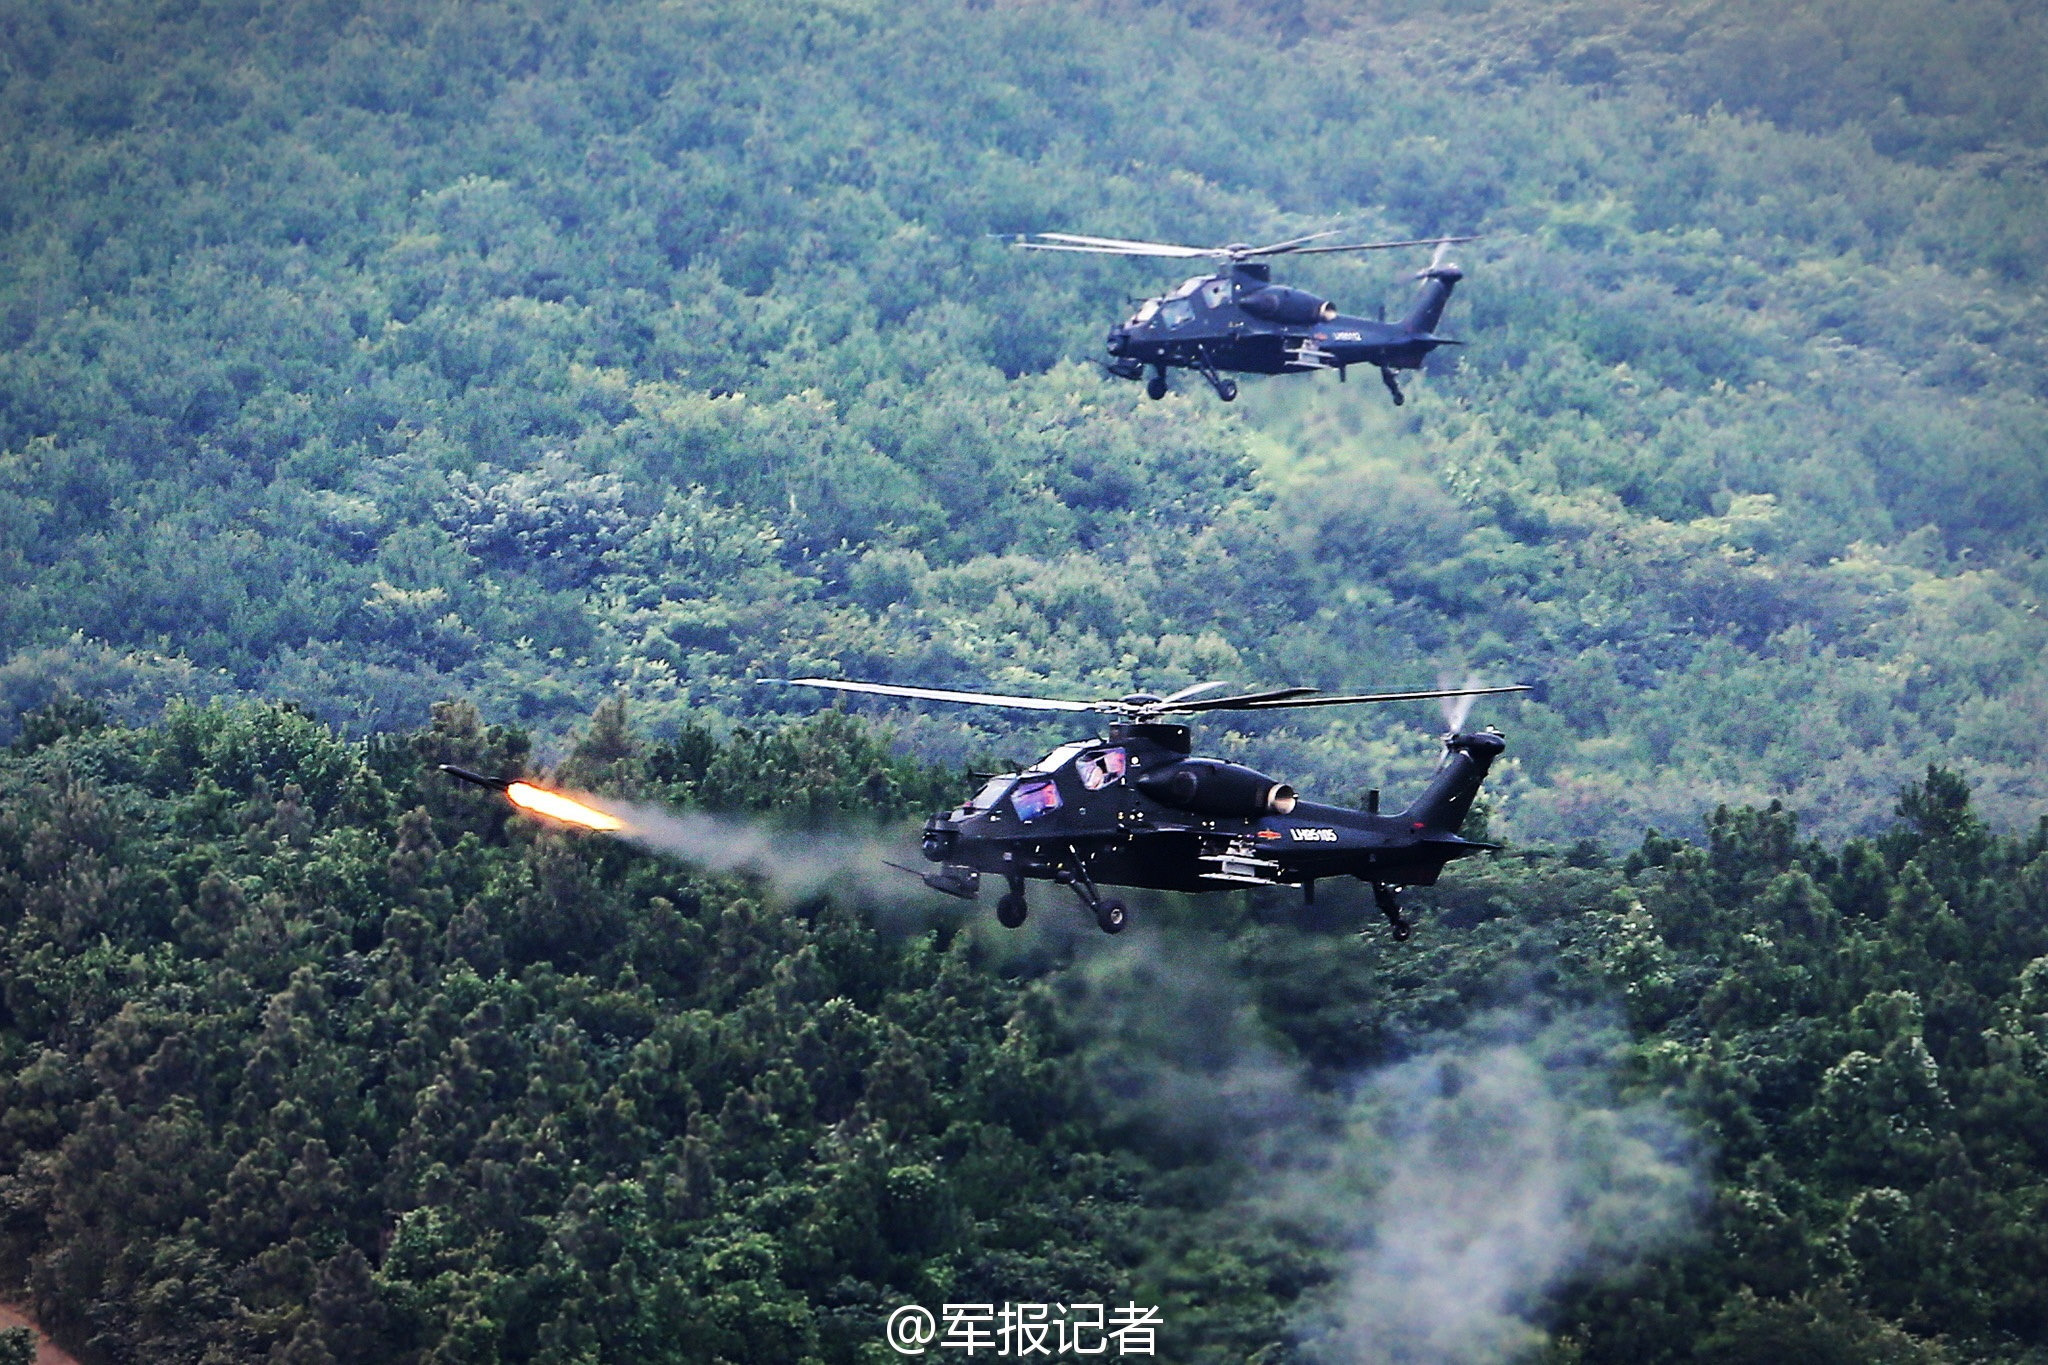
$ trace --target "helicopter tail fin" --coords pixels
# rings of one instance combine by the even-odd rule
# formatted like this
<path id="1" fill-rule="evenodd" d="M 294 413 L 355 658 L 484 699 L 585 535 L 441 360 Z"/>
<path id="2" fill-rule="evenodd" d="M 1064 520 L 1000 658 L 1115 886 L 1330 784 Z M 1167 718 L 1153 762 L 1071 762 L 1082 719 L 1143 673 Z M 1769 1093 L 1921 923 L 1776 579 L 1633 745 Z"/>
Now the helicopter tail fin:
<path id="1" fill-rule="evenodd" d="M 1457 835 L 1495 758 L 1505 749 L 1505 740 L 1492 729 L 1468 733 L 1454 733 L 1445 738 L 1445 757 L 1429 785 L 1404 813 L 1403 818 L 1421 835 Z"/>
<path id="2" fill-rule="evenodd" d="M 1432 334 L 1456 285 L 1464 277 L 1461 268 L 1445 258 L 1452 241 L 1445 239 L 1438 242 L 1429 265 L 1415 276 L 1423 283 L 1411 311 L 1403 321 L 1404 328 L 1411 333 L 1425 335 Z"/>
<path id="3" fill-rule="evenodd" d="M 1463 277 L 1463 271 L 1453 263 L 1430 266 L 1418 276 L 1423 282 L 1413 307 L 1401 324 L 1408 332 L 1427 335 L 1433 332 L 1456 285 Z"/>

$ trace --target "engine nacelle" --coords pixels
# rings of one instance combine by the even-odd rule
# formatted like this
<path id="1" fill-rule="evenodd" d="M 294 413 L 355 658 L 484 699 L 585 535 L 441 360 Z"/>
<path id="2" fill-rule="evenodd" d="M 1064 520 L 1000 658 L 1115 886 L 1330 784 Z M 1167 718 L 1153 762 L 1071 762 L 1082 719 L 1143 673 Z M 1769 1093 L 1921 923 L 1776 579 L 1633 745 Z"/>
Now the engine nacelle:
<path id="1" fill-rule="evenodd" d="M 1332 320 L 1338 315 L 1334 303 L 1306 291 L 1286 286 L 1269 285 L 1240 295 L 1237 301 L 1240 307 L 1255 316 L 1273 322 L 1292 325 L 1307 325 Z"/>
<path id="2" fill-rule="evenodd" d="M 1192 758 L 1143 774 L 1134 781 L 1138 789 L 1161 804 L 1199 815 L 1254 818 L 1268 814 L 1287 814 L 1295 808 L 1296 795 L 1292 788 L 1252 769 L 1211 759 Z"/>

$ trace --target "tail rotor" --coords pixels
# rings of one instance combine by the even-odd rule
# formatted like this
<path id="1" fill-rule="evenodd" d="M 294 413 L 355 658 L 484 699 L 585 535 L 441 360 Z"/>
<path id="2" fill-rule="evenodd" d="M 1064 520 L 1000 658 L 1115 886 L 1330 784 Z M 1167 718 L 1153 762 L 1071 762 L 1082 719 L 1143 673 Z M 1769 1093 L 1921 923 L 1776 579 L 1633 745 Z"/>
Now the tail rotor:
<path id="1" fill-rule="evenodd" d="M 1438 240 L 1429 265 L 1415 274 L 1413 278 L 1420 280 L 1438 277 L 1438 271 L 1453 272 L 1453 278 L 1462 278 L 1462 269 L 1454 263 L 1446 265 L 1446 258 L 1450 247 L 1454 241 L 1467 239 L 1444 238 Z"/>
<path id="2" fill-rule="evenodd" d="M 1486 686 L 1478 673 L 1468 670 L 1462 682 L 1458 682 L 1448 673 L 1439 674 L 1439 686 L 1446 691 L 1456 688 L 1464 691 L 1463 695 L 1446 696 L 1439 699 L 1439 706 L 1445 722 L 1447 736 L 1462 732 L 1471 714 L 1479 690 Z"/>

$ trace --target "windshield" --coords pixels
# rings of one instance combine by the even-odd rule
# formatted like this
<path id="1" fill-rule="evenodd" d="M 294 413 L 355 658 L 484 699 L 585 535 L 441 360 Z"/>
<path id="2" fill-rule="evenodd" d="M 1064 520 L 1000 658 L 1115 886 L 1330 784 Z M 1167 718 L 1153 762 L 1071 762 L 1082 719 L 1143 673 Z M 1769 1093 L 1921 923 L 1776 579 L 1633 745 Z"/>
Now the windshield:
<path id="1" fill-rule="evenodd" d="M 1054 749 L 1032 767 L 1030 771 L 1036 773 L 1050 773 L 1058 771 L 1083 751 L 1092 746 L 1089 741 L 1066 743 Z"/>
<path id="2" fill-rule="evenodd" d="M 1004 774 L 991 777 L 979 792 L 965 804 L 964 809 L 971 812 L 989 810 L 999 801 L 1016 781 L 1015 774 Z"/>

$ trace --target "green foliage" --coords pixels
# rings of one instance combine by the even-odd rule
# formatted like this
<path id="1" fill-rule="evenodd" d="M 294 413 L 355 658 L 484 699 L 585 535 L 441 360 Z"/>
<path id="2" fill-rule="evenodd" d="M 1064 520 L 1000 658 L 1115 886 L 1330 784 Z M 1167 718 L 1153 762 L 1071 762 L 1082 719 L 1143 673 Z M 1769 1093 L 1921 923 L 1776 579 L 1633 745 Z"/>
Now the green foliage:
<path id="1" fill-rule="evenodd" d="M 886 934 L 831 900 L 776 906 L 753 884 L 698 875 L 606 841 L 541 830 L 434 774 L 437 760 L 517 771 L 527 741 L 450 704 L 419 734 L 348 744 L 288 708 L 183 709 L 148 730 L 97 723 L 0 756 L 0 1164 L 9 1172 L 0 1268 L 50 1310 L 46 1322 L 120 1359 L 853 1361 L 870 1358 L 888 1308 L 905 1301 L 1160 1302 L 1177 1359 L 1288 1359 L 1349 1252 L 1267 1204 L 1264 1104 L 1188 1105 L 1300 1067 L 1302 1104 L 1508 1002 L 1565 1011 L 1620 994 L 1630 1015 L 1626 1094 L 1661 1098 L 1699 1125 L 1715 1165 L 1707 1233 L 1608 1280 L 1593 1272 L 1561 1289 L 1551 1355 L 1576 1360 L 2018 1360 L 2042 1330 L 2048 1154 L 2048 868 L 2039 842 L 1984 833 L 1955 774 L 1938 769 L 1899 798 L 1900 824 L 1838 853 L 1805 839 L 1782 808 L 1719 810 L 1707 848 L 1654 835 L 1627 861 L 1494 860 L 1419 897 L 1425 932 L 1411 943 L 1331 937 L 1260 905 L 1148 906 L 1180 961 L 1103 957 L 973 927 Z M 701 728 L 649 745 L 616 699 L 594 716 L 574 761 L 607 783 L 674 802 L 828 818 L 940 789 L 844 715 L 718 740 Z M 1374 921 L 1369 901 L 1328 887 L 1318 916 Z M 1206 956 L 1221 975 L 1182 977 Z"/>
<path id="2" fill-rule="evenodd" d="M 447 706 L 431 731 L 375 746 L 345 744 L 289 709 L 183 710 L 149 731 L 97 725 L 10 755 L 0 785 L 0 929 L 7 941 L 0 1037 L 6 1167 L 21 1184 L 0 1255 L 38 1299 L 101 1322 L 94 1339 L 117 1358 L 445 1359 L 485 1352 L 509 1359 L 854 1360 L 879 1339 L 881 1312 L 904 1296 L 1085 1294 L 1119 1276 L 1112 1235 L 1132 1202 L 1073 1107 L 1033 1078 L 1048 1064 L 1019 987 L 972 968 L 968 939 L 934 932 L 890 942 L 830 904 L 770 909 L 739 884 L 697 877 L 619 848 L 506 821 L 502 804 L 450 793 L 431 761 L 518 765 L 524 737 L 480 727 L 473 708 Z M 796 810 L 833 811 L 842 785 L 928 781 L 843 716 L 734 743 L 746 765 L 778 751 L 820 761 L 774 774 Z M 644 747 L 608 702 L 575 760 L 620 781 Z M 956 1162 L 993 1144 L 1012 1153 L 998 1182 Z M 1057 1218 L 1078 1240 L 1054 1250 L 1022 1231 Z M 735 760 L 708 743 L 706 800 Z"/>
<path id="3" fill-rule="evenodd" d="M 10 11 L 1 109 L 15 153 L 0 175 L 0 729 L 67 694 L 133 722 L 172 697 L 287 696 L 352 734 L 407 726 L 454 693 L 553 742 L 620 688 L 650 727 L 761 725 L 815 701 L 755 681 L 816 671 L 1086 695 L 1225 677 L 1367 689 L 1471 668 L 1550 682 L 1545 700 L 1497 704 L 1522 763 L 1501 773 L 1495 828 L 1529 837 L 1632 841 L 1645 824 L 1690 829 L 1703 805 L 1795 805 L 1832 839 L 1882 828 L 1894 790 L 1933 761 L 1970 777 L 1989 825 L 2008 829 L 2039 808 L 2048 712 L 2038 550 L 2048 520 L 2042 338 L 2041 21 L 2011 0 L 1776 6 L 1447 1 L 1358 8 L 1241 2 L 766 7 L 745 3 L 153 6 L 123 3 Z M 1449 326 L 1472 341 L 1397 414 L 1346 386 L 1253 384 L 1239 403 L 1146 402 L 1084 365 L 1121 296 L 1166 282 L 1151 265 L 1016 254 L 985 235 L 1048 226 L 1220 242 L 1345 223 L 1364 234 L 1486 230 Z M 1308 789 L 1399 785 L 1427 765 L 1414 716 L 1267 718 L 1252 733 Z M 1364 312 L 1388 293 L 1386 262 L 1318 258 L 1299 279 Z M 953 762 L 987 752 L 1003 731 L 967 716 L 919 736 Z"/>

